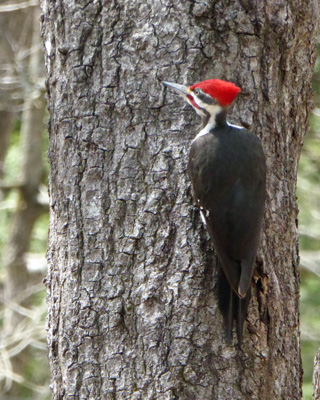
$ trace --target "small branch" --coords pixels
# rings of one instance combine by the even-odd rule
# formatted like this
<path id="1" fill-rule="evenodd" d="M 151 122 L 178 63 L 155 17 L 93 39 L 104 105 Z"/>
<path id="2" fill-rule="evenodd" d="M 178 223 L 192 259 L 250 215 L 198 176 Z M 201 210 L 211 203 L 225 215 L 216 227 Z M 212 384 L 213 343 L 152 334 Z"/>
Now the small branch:
<path id="1" fill-rule="evenodd" d="M 32 0 L 28 1 L 19 3 L 4 5 L 0 6 L 0 13 L 9 12 L 15 11 L 23 9 L 30 7 L 37 6 L 39 5 L 39 2 L 36 0 Z"/>
<path id="2" fill-rule="evenodd" d="M 4 184 L 0 184 L 0 190 L 4 192 L 5 193 L 7 193 L 13 190 L 21 190 L 23 186 L 21 183 L 17 183 L 15 184 L 10 184 L 12 185 Z"/>

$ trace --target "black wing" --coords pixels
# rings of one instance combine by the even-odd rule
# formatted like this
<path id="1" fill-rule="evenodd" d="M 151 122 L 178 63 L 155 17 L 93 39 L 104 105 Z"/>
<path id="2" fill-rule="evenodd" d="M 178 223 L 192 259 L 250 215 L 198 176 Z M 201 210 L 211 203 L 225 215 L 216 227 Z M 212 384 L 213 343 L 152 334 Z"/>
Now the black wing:
<path id="1" fill-rule="evenodd" d="M 223 270 L 232 288 L 240 297 L 244 297 L 250 285 L 254 267 L 256 254 L 258 248 L 265 201 L 265 180 L 266 170 L 264 154 L 259 140 L 247 130 L 242 130 L 230 127 L 230 130 L 214 130 L 210 133 L 196 140 L 191 147 L 189 162 L 189 170 L 193 185 L 194 192 Z"/>
<path id="2" fill-rule="evenodd" d="M 233 320 L 236 320 L 238 340 L 241 345 L 243 325 L 245 319 L 250 298 L 250 288 L 259 242 L 265 202 L 266 170 L 265 159 L 262 147 L 259 140 L 247 130 L 242 130 L 230 127 L 229 129 L 215 129 L 208 134 L 197 139 L 192 145 L 190 153 L 188 169 L 192 180 L 195 196 L 200 207 L 201 214 L 214 245 L 221 268 L 218 279 L 218 289 L 219 307 L 224 317 L 226 327 L 227 339 L 230 343 L 232 336 Z"/>

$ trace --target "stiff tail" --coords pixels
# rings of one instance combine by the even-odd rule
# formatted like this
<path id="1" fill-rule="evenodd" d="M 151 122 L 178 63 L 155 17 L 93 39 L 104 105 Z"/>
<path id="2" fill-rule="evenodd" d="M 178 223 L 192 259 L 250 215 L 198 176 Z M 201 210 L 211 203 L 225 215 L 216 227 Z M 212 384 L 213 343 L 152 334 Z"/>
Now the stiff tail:
<path id="1" fill-rule="evenodd" d="M 236 330 L 238 341 L 240 347 L 242 342 L 243 336 L 243 326 L 247 315 L 247 311 L 251 295 L 250 286 L 244 299 L 240 299 L 230 286 L 224 273 L 221 267 L 219 268 L 218 283 L 218 302 L 219 308 L 223 316 L 225 325 L 227 343 L 231 344 L 233 340 L 233 331 L 234 319 L 236 323 Z"/>

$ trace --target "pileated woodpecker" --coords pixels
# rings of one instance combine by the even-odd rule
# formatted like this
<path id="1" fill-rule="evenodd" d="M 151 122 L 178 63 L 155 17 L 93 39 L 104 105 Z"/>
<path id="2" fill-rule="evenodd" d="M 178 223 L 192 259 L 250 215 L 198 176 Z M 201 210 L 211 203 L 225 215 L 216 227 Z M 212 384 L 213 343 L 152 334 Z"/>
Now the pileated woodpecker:
<path id="1" fill-rule="evenodd" d="M 251 284 L 259 241 L 264 211 L 266 184 L 266 166 L 264 153 L 259 139 L 247 129 L 229 124 L 226 119 L 228 108 L 241 90 L 233 83 L 215 79 L 210 79 L 188 87 L 174 83 L 163 82 L 164 85 L 175 90 L 189 103 L 202 118 L 203 127 L 192 142 L 189 158 L 188 169 L 192 182 L 195 197 L 200 210 L 201 217 L 208 231 L 215 248 L 219 265 L 218 282 L 218 300 L 219 308 L 224 318 L 227 342 L 232 344 L 234 319 L 236 323 L 236 331 L 239 345 L 241 346 L 243 335 L 243 325 L 246 318 L 250 295 Z"/>

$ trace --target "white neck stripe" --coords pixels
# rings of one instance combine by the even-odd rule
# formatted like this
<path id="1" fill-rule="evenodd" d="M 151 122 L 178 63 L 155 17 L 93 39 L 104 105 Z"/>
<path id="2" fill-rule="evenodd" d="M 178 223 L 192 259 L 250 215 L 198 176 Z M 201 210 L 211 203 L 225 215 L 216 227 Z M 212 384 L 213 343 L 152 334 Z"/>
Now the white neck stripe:
<path id="1" fill-rule="evenodd" d="M 228 122 L 227 121 L 227 125 L 231 127 L 233 127 L 239 129 L 244 129 L 244 127 L 237 125 L 231 124 Z"/>
<path id="2" fill-rule="evenodd" d="M 191 143 L 191 144 L 195 142 L 198 138 L 207 134 L 213 129 L 215 128 L 216 124 L 216 115 L 214 115 L 212 114 L 209 119 L 208 123 L 206 125 L 196 136 Z M 238 129 L 244 129 L 243 127 L 236 125 L 231 124 L 227 122 L 227 125 Z"/>

